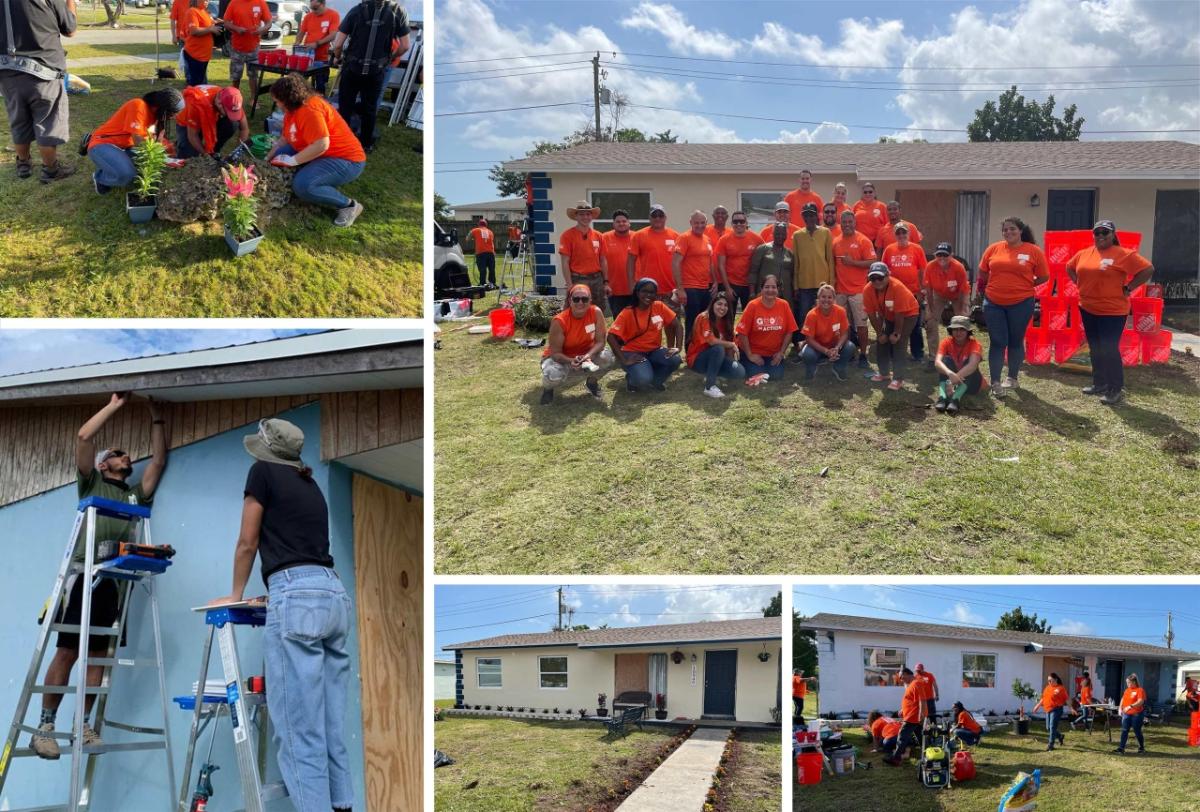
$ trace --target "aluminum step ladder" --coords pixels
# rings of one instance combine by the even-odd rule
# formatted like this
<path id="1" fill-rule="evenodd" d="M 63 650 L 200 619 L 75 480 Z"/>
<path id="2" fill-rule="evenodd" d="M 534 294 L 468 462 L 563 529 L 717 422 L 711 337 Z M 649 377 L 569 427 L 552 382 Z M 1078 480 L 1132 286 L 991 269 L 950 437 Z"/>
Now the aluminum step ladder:
<path id="1" fill-rule="evenodd" d="M 529 252 L 532 237 L 523 230 L 519 244 L 517 256 L 513 257 L 506 248 L 497 281 L 497 304 L 506 295 L 511 295 L 524 293 L 526 289 L 526 278 L 532 279 L 533 273 Z"/>
<path id="2" fill-rule="evenodd" d="M 178 797 L 178 812 L 188 812 L 190 805 L 189 787 L 197 740 L 208 724 L 216 724 L 224 712 L 230 717 L 236 756 L 245 806 L 239 812 L 265 812 L 267 802 L 289 796 L 283 781 L 266 784 L 261 780 L 266 768 L 268 716 L 265 693 L 252 693 L 247 688 L 238 656 L 235 629 L 239 625 L 261 627 L 266 623 L 266 606 L 242 603 L 212 608 L 202 608 L 209 629 L 204 644 L 199 676 L 194 694 L 174 699 L 182 708 L 192 710 L 192 721 L 184 765 L 182 788 Z M 225 686 L 223 695 L 208 694 L 205 690 L 214 637 L 218 640 Z"/>
<path id="3" fill-rule="evenodd" d="M 101 516 L 132 522 L 135 543 L 150 545 L 150 507 L 92 496 L 80 501 L 67 547 L 41 624 L 35 649 L 6 740 L 0 752 L 0 805 L 4 800 L 3 790 L 16 758 L 37 757 L 31 747 L 17 747 L 19 735 L 39 733 L 38 728 L 24 723 L 33 694 L 75 694 L 76 704 L 72 732 L 47 734 L 70 743 L 71 774 L 66 804 L 20 808 L 10 812 L 50 812 L 54 810 L 90 810 L 98 754 L 144 750 L 164 750 L 170 799 L 165 808 L 170 809 L 175 797 L 174 763 L 170 743 L 159 612 L 154 578 L 172 564 L 170 560 L 127 555 L 95 563 L 97 518 Z M 162 711 L 162 728 L 155 728 L 125 724 L 105 718 L 115 669 L 130 667 L 156 667 Z M 52 632 L 80 633 L 77 685 L 53 686 L 36 683 Z M 154 646 L 154 658 L 118 657 L 116 653 L 123 640 L 131 599 L 138 586 L 146 592 L 151 611 Z M 104 577 L 118 582 L 118 620 L 112 627 L 90 626 L 92 592 Z M 95 696 L 93 729 L 99 734 L 110 728 L 148 737 L 140 741 L 84 746 L 83 739 L 85 696 Z M 82 579 L 82 601 L 79 625 L 55 622 L 65 606 L 68 590 L 76 578 Z M 88 650 L 89 637 L 106 636 L 110 639 L 103 656 L 93 656 Z M 86 666 L 103 666 L 101 685 L 92 688 L 85 683 Z M 82 565 L 73 560 L 80 529 L 84 527 L 85 559 Z"/>

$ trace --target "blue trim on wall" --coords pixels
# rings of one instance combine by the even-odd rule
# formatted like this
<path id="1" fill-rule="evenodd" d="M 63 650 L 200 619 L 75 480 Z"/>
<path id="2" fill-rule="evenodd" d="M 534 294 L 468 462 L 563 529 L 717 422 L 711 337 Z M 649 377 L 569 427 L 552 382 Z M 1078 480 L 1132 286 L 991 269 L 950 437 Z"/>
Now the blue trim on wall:
<path id="1" fill-rule="evenodd" d="M 456 707 L 462 708 L 464 702 L 464 693 L 462 669 L 462 651 L 458 649 L 455 654 L 456 690 Z"/>
<path id="2" fill-rule="evenodd" d="M 553 202 L 549 193 L 553 186 L 551 178 L 544 172 L 528 173 L 533 189 L 532 232 L 535 260 L 534 270 L 535 286 L 546 289 L 551 295 L 558 292 L 554 284 L 556 269 L 552 263 L 556 248 L 555 241 L 553 237 L 554 227 L 550 214 L 553 209 Z"/>

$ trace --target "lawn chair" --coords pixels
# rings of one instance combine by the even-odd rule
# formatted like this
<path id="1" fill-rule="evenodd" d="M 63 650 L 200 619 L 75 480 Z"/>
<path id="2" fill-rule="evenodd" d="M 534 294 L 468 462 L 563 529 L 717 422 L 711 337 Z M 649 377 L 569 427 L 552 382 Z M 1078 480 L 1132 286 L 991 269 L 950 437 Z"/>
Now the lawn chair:
<path id="1" fill-rule="evenodd" d="M 1148 703 L 1145 715 L 1145 725 L 1156 724 L 1165 726 L 1169 724 L 1169 720 L 1176 707 L 1173 702 L 1160 702 L 1158 703 Z"/>

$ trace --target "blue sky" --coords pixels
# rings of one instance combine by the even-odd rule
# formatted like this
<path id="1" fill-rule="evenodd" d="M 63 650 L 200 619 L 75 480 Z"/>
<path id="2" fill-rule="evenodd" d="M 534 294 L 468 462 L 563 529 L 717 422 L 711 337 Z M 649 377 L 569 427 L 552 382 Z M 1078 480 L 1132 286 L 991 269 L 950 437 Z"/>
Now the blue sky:
<path id="1" fill-rule="evenodd" d="M 215 329 L 161 329 L 139 330 L 97 329 L 82 330 L 68 329 L 0 329 L 0 376 L 133 358 L 250 343 L 320 331 L 309 329 L 269 330 Z"/>
<path id="2" fill-rule="evenodd" d="M 1053 632 L 1120 638 L 1152 645 L 1164 645 L 1168 610 L 1174 610 L 1175 648 L 1200 652 L 1200 586 L 1136 586 L 1118 585 L 1066 586 L 1024 585 L 1020 586 L 965 584 L 932 586 L 924 583 L 896 585 L 799 585 L 793 588 L 793 608 L 804 616 L 822 612 L 913 621 L 994 627 L 1001 614 L 1019 605 L 1027 613 L 1034 613 L 1050 622 Z"/>
<path id="3" fill-rule="evenodd" d="M 592 121 L 592 53 L 600 49 L 608 74 L 604 85 L 630 98 L 620 123 L 654 133 L 668 128 L 690 142 L 874 142 L 880 135 L 962 141 L 974 110 L 1015 82 L 1029 99 L 1056 96 L 1056 113 L 1075 102 L 1085 120 L 1084 139 L 1200 138 L 1200 133 L 1087 134 L 1093 130 L 1199 129 L 1200 3 L 1169 0 L 1026 0 L 1022 2 L 858 2 L 853 4 L 618 0 L 602 3 L 530 2 L 526 0 L 437 0 L 436 190 L 454 204 L 497 197 L 485 171 L 494 162 L 523 155 L 537 140 L 556 140 Z M 468 111 L 564 104 L 570 105 L 481 115 L 446 115 Z M 749 121 L 717 113 L 760 116 L 791 121 Z M 602 126 L 610 123 L 610 108 L 602 109 Z"/>
<path id="4" fill-rule="evenodd" d="M 706 584 L 667 586 L 648 583 L 589 585 L 574 586 L 564 582 L 564 603 L 575 610 L 572 623 L 579 625 L 620 627 L 761 617 L 761 610 L 780 589 L 778 585 Z M 511 586 L 439 585 L 435 587 L 435 656 L 450 659 L 453 654 L 442 651 L 442 646 L 506 634 L 550 631 L 557 620 L 557 584 L 536 585 L 526 584 Z"/>

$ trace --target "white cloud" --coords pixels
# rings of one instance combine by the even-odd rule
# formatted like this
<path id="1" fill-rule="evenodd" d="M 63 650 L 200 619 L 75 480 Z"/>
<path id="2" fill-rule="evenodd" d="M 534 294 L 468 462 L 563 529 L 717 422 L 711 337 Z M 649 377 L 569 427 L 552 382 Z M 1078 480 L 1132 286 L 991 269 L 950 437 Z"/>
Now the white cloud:
<path id="1" fill-rule="evenodd" d="M 1070 619 L 1063 619 L 1052 625 L 1053 633 L 1068 635 L 1088 636 L 1094 633 L 1093 628 L 1088 624 L 1083 622 Z"/>
<path id="2" fill-rule="evenodd" d="M 623 604 L 617 612 L 605 618 L 602 622 L 611 625 L 627 626 L 636 625 L 640 622 L 640 616 L 631 612 L 628 604 Z"/>
<path id="3" fill-rule="evenodd" d="M 687 22 L 685 15 L 673 5 L 643 2 L 621 18 L 621 25 L 626 28 L 661 33 L 671 51 L 681 55 L 692 56 L 696 55 L 729 58 L 736 54 L 739 47 L 738 40 L 724 37 L 715 32 L 699 30 Z"/>
<path id="4" fill-rule="evenodd" d="M 761 616 L 761 610 L 778 591 L 777 587 L 766 586 L 759 588 L 711 589 L 683 589 L 668 594 L 663 611 L 650 622 L 663 624 L 746 619 Z"/>
<path id="5" fill-rule="evenodd" d="M 774 143 L 797 143 L 801 144 L 820 143 L 842 143 L 851 141 L 849 129 L 842 123 L 826 121 L 812 129 L 801 129 L 797 131 L 780 130 L 778 138 L 769 142 Z"/>
<path id="6" fill-rule="evenodd" d="M 960 601 L 955 603 L 950 609 L 944 612 L 942 616 L 953 620 L 957 623 L 967 625 L 982 625 L 986 622 L 982 616 L 972 611 L 970 607 L 965 603 Z"/>
<path id="7" fill-rule="evenodd" d="M 892 598 L 893 590 L 889 587 L 869 587 L 870 600 L 880 607 L 892 609 L 902 609 L 903 607 Z"/>

